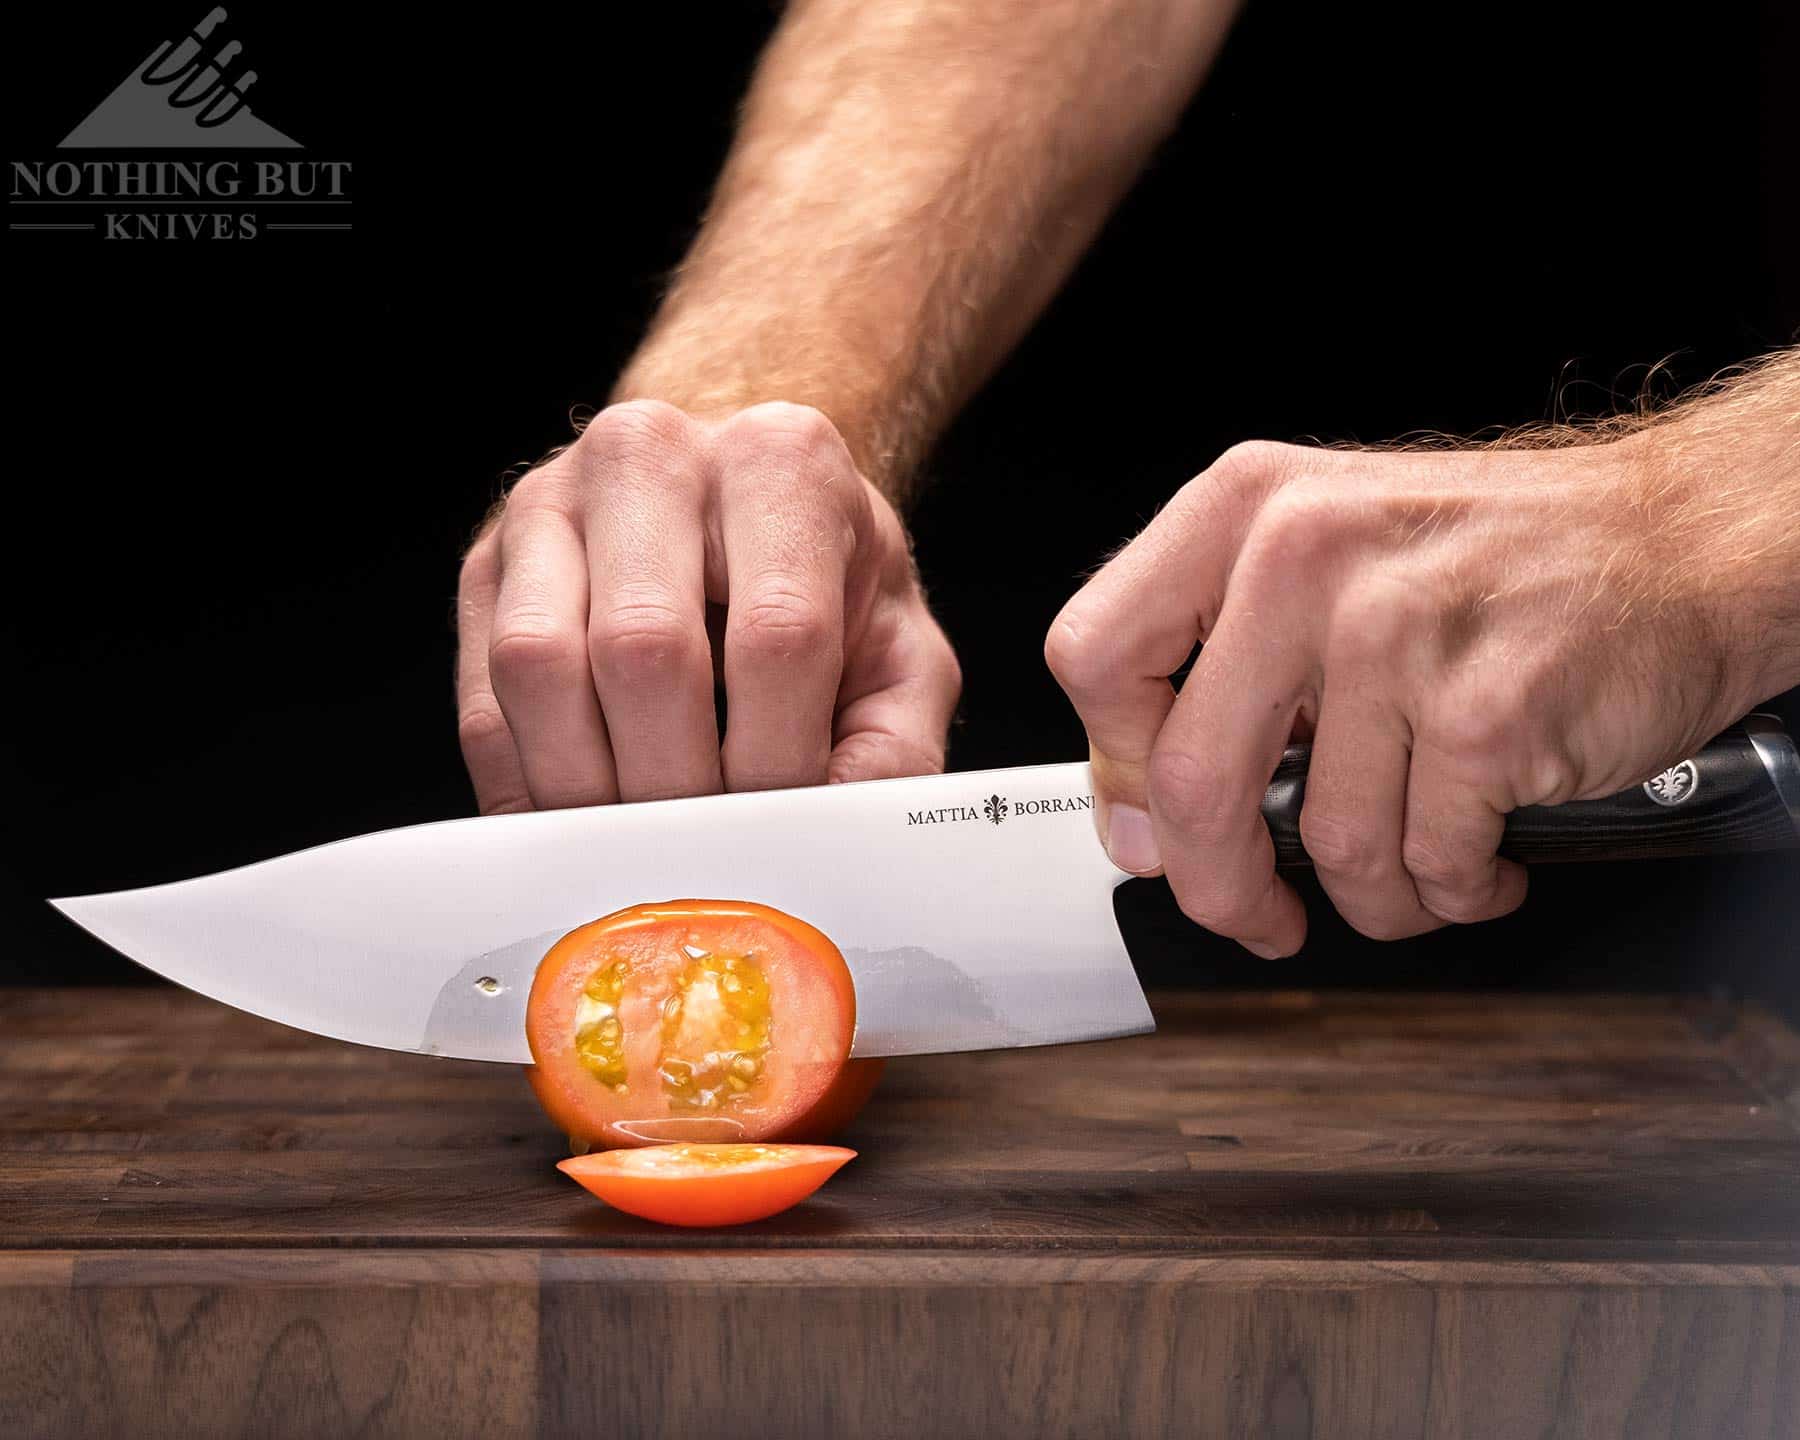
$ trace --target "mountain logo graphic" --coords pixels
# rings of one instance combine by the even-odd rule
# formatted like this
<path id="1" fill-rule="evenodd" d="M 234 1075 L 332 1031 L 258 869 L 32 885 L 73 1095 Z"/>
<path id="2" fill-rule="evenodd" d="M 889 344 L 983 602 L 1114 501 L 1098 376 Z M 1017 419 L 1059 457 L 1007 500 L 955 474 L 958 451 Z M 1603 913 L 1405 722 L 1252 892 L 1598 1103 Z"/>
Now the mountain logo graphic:
<path id="1" fill-rule="evenodd" d="M 234 39 L 219 46 L 209 38 L 228 15 L 223 7 L 214 8 L 191 32 L 175 41 L 165 41 L 62 141 L 59 148 L 220 148 L 299 149 L 300 144 L 252 115 L 244 95 L 257 79 L 256 71 L 241 68 L 242 43 Z"/>

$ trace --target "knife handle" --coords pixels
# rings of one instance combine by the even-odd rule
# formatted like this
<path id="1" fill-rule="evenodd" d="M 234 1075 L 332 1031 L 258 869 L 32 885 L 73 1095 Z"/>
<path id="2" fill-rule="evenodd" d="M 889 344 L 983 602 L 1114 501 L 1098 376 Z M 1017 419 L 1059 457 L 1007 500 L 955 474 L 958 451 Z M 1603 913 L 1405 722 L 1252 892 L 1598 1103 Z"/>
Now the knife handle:
<path id="1" fill-rule="evenodd" d="M 1610 797 L 1551 806 L 1525 806 L 1508 815 L 1500 853 L 1526 863 L 1671 857 L 1800 848 L 1800 755 L 1793 740 L 1773 717 L 1755 714 L 1709 743 L 1700 753 L 1647 782 Z M 1278 866 L 1310 867 L 1298 830 L 1311 747 L 1297 744 L 1287 750 L 1264 797 L 1263 812 L 1274 841 Z"/>

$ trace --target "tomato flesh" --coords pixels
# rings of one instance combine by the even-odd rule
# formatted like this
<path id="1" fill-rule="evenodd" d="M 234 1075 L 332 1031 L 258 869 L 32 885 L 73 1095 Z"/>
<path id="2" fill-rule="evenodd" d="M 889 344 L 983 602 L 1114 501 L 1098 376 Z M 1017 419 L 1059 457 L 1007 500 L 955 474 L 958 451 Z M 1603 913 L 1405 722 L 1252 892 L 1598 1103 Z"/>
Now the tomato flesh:
<path id="1" fill-rule="evenodd" d="M 855 1026 L 854 987 L 841 955 L 826 936 L 790 915 L 751 903 L 689 900 L 630 907 L 569 933 L 550 950 L 536 972 L 527 1011 L 527 1034 L 535 1063 L 528 1075 L 546 1111 L 570 1136 L 575 1150 L 679 1142 L 750 1142 L 772 1139 L 823 1139 L 853 1118 L 880 1075 L 881 1062 L 848 1059 Z"/>
<path id="2" fill-rule="evenodd" d="M 839 1147 L 811 1145 L 686 1143 L 582 1155 L 559 1162 L 558 1168 L 615 1209 L 660 1223 L 692 1227 L 730 1226 L 767 1218 L 807 1199 L 857 1152 Z"/>

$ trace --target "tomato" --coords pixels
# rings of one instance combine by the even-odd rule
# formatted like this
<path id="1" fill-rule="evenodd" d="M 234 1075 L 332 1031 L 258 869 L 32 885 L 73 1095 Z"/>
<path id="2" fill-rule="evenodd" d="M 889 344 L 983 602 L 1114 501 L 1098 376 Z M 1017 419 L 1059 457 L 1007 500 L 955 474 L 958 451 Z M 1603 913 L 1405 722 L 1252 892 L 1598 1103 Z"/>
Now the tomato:
<path id="1" fill-rule="evenodd" d="M 743 1224 L 782 1212 L 810 1196 L 857 1152 L 833 1146 L 766 1144 L 689 1144 L 662 1145 L 578 1156 L 561 1161 L 557 1167 L 607 1203 L 624 1212 L 666 1224 L 699 1227 Z"/>
<path id="2" fill-rule="evenodd" d="M 746 902 L 682 900 L 627 908 L 570 932 L 549 951 L 536 972 L 527 1009 L 527 1037 L 536 1065 L 526 1072 L 545 1110 L 578 1149 L 693 1142 L 824 1139 L 852 1120 L 879 1078 L 882 1061 L 850 1061 L 856 1002 L 850 973 L 835 945 L 817 929 L 778 910 Z"/>

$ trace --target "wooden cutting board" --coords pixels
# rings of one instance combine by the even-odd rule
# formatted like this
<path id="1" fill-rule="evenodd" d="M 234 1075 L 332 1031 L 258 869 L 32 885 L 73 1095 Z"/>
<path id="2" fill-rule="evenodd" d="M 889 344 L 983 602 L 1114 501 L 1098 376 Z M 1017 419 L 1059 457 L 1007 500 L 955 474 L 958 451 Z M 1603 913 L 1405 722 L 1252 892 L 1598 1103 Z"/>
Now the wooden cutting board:
<path id="1" fill-rule="evenodd" d="M 340 1046 L 161 990 L 0 992 L 0 1435 L 469 1434 L 956 1436 L 1163 1434 L 1289 1436 L 1800 1436 L 1800 1036 L 1756 1009 L 1677 998 L 1297 994 L 1161 996 L 1157 1036 L 1088 1046 L 900 1061 L 850 1138 L 862 1156 L 811 1203 L 773 1221 L 729 1232 L 671 1232 L 604 1209 L 550 1167 L 563 1151 L 514 1069 Z"/>

